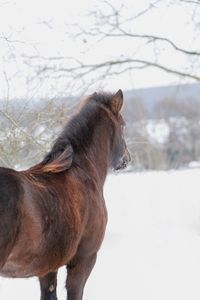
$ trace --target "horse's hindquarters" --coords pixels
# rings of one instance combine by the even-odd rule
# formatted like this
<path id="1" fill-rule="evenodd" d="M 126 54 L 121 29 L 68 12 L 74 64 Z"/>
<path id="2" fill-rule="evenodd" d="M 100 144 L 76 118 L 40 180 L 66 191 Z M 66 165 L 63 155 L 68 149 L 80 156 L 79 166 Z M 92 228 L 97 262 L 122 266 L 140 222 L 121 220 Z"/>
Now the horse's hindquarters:
<path id="1" fill-rule="evenodd" d="M 18 277 L 43 276 L 48 273 L 56 270 L 61 266 L 67 263 L 76 253 L 81 234 L 80 226 L 76 226 L 77 218 L 73 216 L 68 201 L 64 198 L 63 194 L 58 194 L 56 188 L 51 185 L 51 193 L 50 190 L 49 185 L 45 184 L 36 185 L 24 178 L 22 182 L 23 190 L 23 198 L 21 199 L 20 214 L 20 226 L 16 240 L 12 249 L 8 254 L 5 264 L 0 270 L 0 272 L 3 276 L 10 277 Z"/>

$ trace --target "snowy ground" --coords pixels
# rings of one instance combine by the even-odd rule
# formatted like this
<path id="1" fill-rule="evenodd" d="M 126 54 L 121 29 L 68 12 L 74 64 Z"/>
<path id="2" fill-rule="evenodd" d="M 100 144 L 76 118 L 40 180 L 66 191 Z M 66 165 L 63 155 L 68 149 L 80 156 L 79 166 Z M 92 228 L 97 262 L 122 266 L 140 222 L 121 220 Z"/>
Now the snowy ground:
<path id="1" fill-rule="evenodd" d="M 109 222 L 105 239 L 95 267 L 85 289 L 85 300 L 120 300 L 124 299 L 137 300 L 200 300 L 200 170 L 186 171 L 154 172 L 139 174 L 130 173 L 116 176 L 109 176 L 105 188 L 105 193 L 109 216 Z M 10 300 L 15 298 L 34 300 L 39 299 L 39 287 L 36 279 L 19 280 L 0 279 L 0 300 Z M 64 268 L 59 275 L 59 293 L 60 299 L 65 299 L 64 284 Z"/>

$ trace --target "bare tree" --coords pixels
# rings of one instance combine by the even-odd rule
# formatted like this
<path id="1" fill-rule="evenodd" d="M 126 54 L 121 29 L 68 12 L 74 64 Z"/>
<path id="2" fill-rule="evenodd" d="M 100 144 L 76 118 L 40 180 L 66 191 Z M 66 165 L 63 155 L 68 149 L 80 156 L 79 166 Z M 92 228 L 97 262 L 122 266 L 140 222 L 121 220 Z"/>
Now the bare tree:
<path id="1" fill-rule="evenodd" d="M 152 68 L 171 74 L 179 78 L 185 78 L 190 81 L 200 81 L 200 52 L 198 46 L 199 32 L 200 0 L 194 0 L 151 0 L 146 2 L 146 6 L 131 10 L 125 4 L 117 5 L 110 1 L 103 1 L 99 3 L 95 10 L 88 12 L 86 16 L 87 25 L 75 24 L 66 24 L 65 44 L 74 38 L 80 50 L 80 55 L 61 52 L 54 55 L 42 54 L 33 42 L 27 46 L 27 41 L 20 40 L 14 32 L 0 33 L 0 43 L 2 49 L 7 49 L 0 59 L 3 63 L 0 71 L 4 84 L 4 105 L 0 107 L 0 117 L 2 121 L 0 125 L 0 159 L 2 165 L 17 166 L 18 157 L 24 158 L 23 166 L 37 161 L 49 146 L 59 127 L 60 121 L 64 122 L 65 118 L 63 112 L 67 112 L 64 105 L 60 110 L 56 104 L 58 99 L 71 94 L 84 94 L 94 83 L 104 87 L 105 80 L 119 77 L 127 73 L 134 76 L 139 72 L 146 72 L 147 69 Z M 146 130 L 148 119 L 145 109 L 140 102 L 135 101 L 130 116 L 127 111 L 129 129 L 128 130 L 128 141 L 136 160 L 141 168 L 166 167 L 166 157 L 175 157 L 173 153 L 164 153 L 163 146 L 155 143 L 150 139 Z M 156 31 L 140 29 L 136 24 L 143 24 L 148 21 L 148 17 L 162 7 L 173 7 L 173 5 L 189 10 L 190 23 L 195 33 L 196 39 L 195 43 L 188 43 L 184 45 L 169 35 L 160 34 Z M 13 109 L 12 95 L 18 79 L 23 80 L 27 89 L 27 98 L 20 107 Z M 48 90 L 49 100 L 38 110 L 31 111 L 31 104 L 36 95 L 40 102 L 44 101 L 39 94 L 41 86 Z M 165 61 L 166 53 L 170 57 L 181 58 L 184 64 L 176 64 L 169 60 Z M 199 145 L 195 144 L 187 153 L 192 152 L 193 158 L 198 158 Z M 41 24 L 51 31 L 55 25 L 45 20 Z M 6 64 L 11 61 L 15 63 L 12 73 Z M 177 141 L 176 135 L 170 134 L 171 145 Z M 103 49 L 100 57 L 95 55 L 96 49 Z M 170 124 L 176 134 L 180 133 L 178 129 Z"/>
<path id="2" fill-rule="evenodd" d="M 189 15 L 190 19 L 190 24 L 195 32 L 198 40 L 199 32 L 200 2 L 197 0 L 193 1 L 187 0 L 177 0 L 172 2 L 169 0 L 162 1 L 158 0 L 152 0 L 147 3 L 146 7 L 138 11 L 130 12 L 128 7 L 123 4 L 117 6 L 110 1 L 104 1 L 100 3 L 96 10 L 90 11 L 87 15 L 88 24 L 86 28 L 78 24 L 67 25 L 68 32 L 73 31 L 73 36 L 78 42 L 85 54 L 90 53 L 99 47 L 112 47 L 113 42 L 112 55 L 106 55 L 102 54 L 103 57 L 94 59 L 94 55 L 91 59 L 84 60 L 84 56 L 80 57 L 59 56 L 46 57 L 38 55 L 28 56 L 24 55 L 24 60 L 26 64 L 35 68 L 34 76 L 41 78 L 49 76 L 55 80 L 65 78 L 70 88 L 80 91 L 83 86 L 87 87 L 96 82 L 104 83 L 107 78 L 115 77 L 123 73 L 135 74 L 139 70 L 145 70 L 148 68 L 155 68 L 181 78 L 185 78 L 191 81 L 200 81 L 200 52 L 198 47 L 193 48 L 192 42 L 188 44 L 188 49 L 178 44 L 180 43 L 168 36 L 160 35 L 152 31 L 145 32 L 141 30 L 136 26 L 138 22 L 143 23 L 148 22 L 148 16 L 153 13 L 162 6 L 171 7 L 174 5 L 181 7 L 191 12 Z M 165 61 L 166 51 L 169 57 L 173 57 L 173 61 Z M 183 62 L 182 65 L 174 63 L 181 58 Z M 73 37 L 67 33 L 66 40 Z M 195 45 L 199 45 L 196 41 Z"/>

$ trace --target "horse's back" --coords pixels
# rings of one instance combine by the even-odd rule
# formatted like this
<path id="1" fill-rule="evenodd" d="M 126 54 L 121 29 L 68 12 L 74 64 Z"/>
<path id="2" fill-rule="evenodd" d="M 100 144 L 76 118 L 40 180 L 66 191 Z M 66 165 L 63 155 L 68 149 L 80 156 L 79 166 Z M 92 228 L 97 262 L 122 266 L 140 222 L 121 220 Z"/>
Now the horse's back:
<path id="1" fill-rule="evenodd" d="M 13 246 L 16 239 L 17 234 L 19 227 L 19 204 L 20 198 L 22 191 L 20 181 L 18 177 L 17 172 L 13 170 L 5 168 L 0 168 L 0 267 L 3 265 Z"/>
<path id="2" fill-rule="evenodd" d="M 18 172 L 15 171 L 11 169 L 0 167 L 0 203 L 2 203 L 6 204 L 7 203 L 6 199 L 11 199 L 17 195 L 18 195 L 21 190 L 20 180 L 19 177 Z"/>

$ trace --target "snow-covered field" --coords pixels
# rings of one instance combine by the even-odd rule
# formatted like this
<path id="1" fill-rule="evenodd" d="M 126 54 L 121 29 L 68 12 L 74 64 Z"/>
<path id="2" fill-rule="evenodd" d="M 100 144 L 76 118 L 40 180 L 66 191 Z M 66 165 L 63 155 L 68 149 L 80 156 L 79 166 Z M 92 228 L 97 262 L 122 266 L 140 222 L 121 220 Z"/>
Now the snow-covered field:
<path id="1" fill-rule="evenodd" d="M 105 239 L 100 252 L 97 263 L 87 283 L 84 296 L 84 300 L 120 300 L 124 299 L 133 300 L 200 300 L 200 170 L 185 170 L 187 171 L 155 172 L 136 174 L 130 173 L 108 177 L 105 188 L 105 194 L 109 215 L 109 222 Z M 36 279 L 2 279 L 0 281 L 0 300 L 22 299 L 34 300 L 39 299 L 39 286 Z M 64 288 L 64 278 L 65 270 L 61 269 L 59 276 L 59 287 L 58 291 L 59 299 L 66 299 Z"/>

